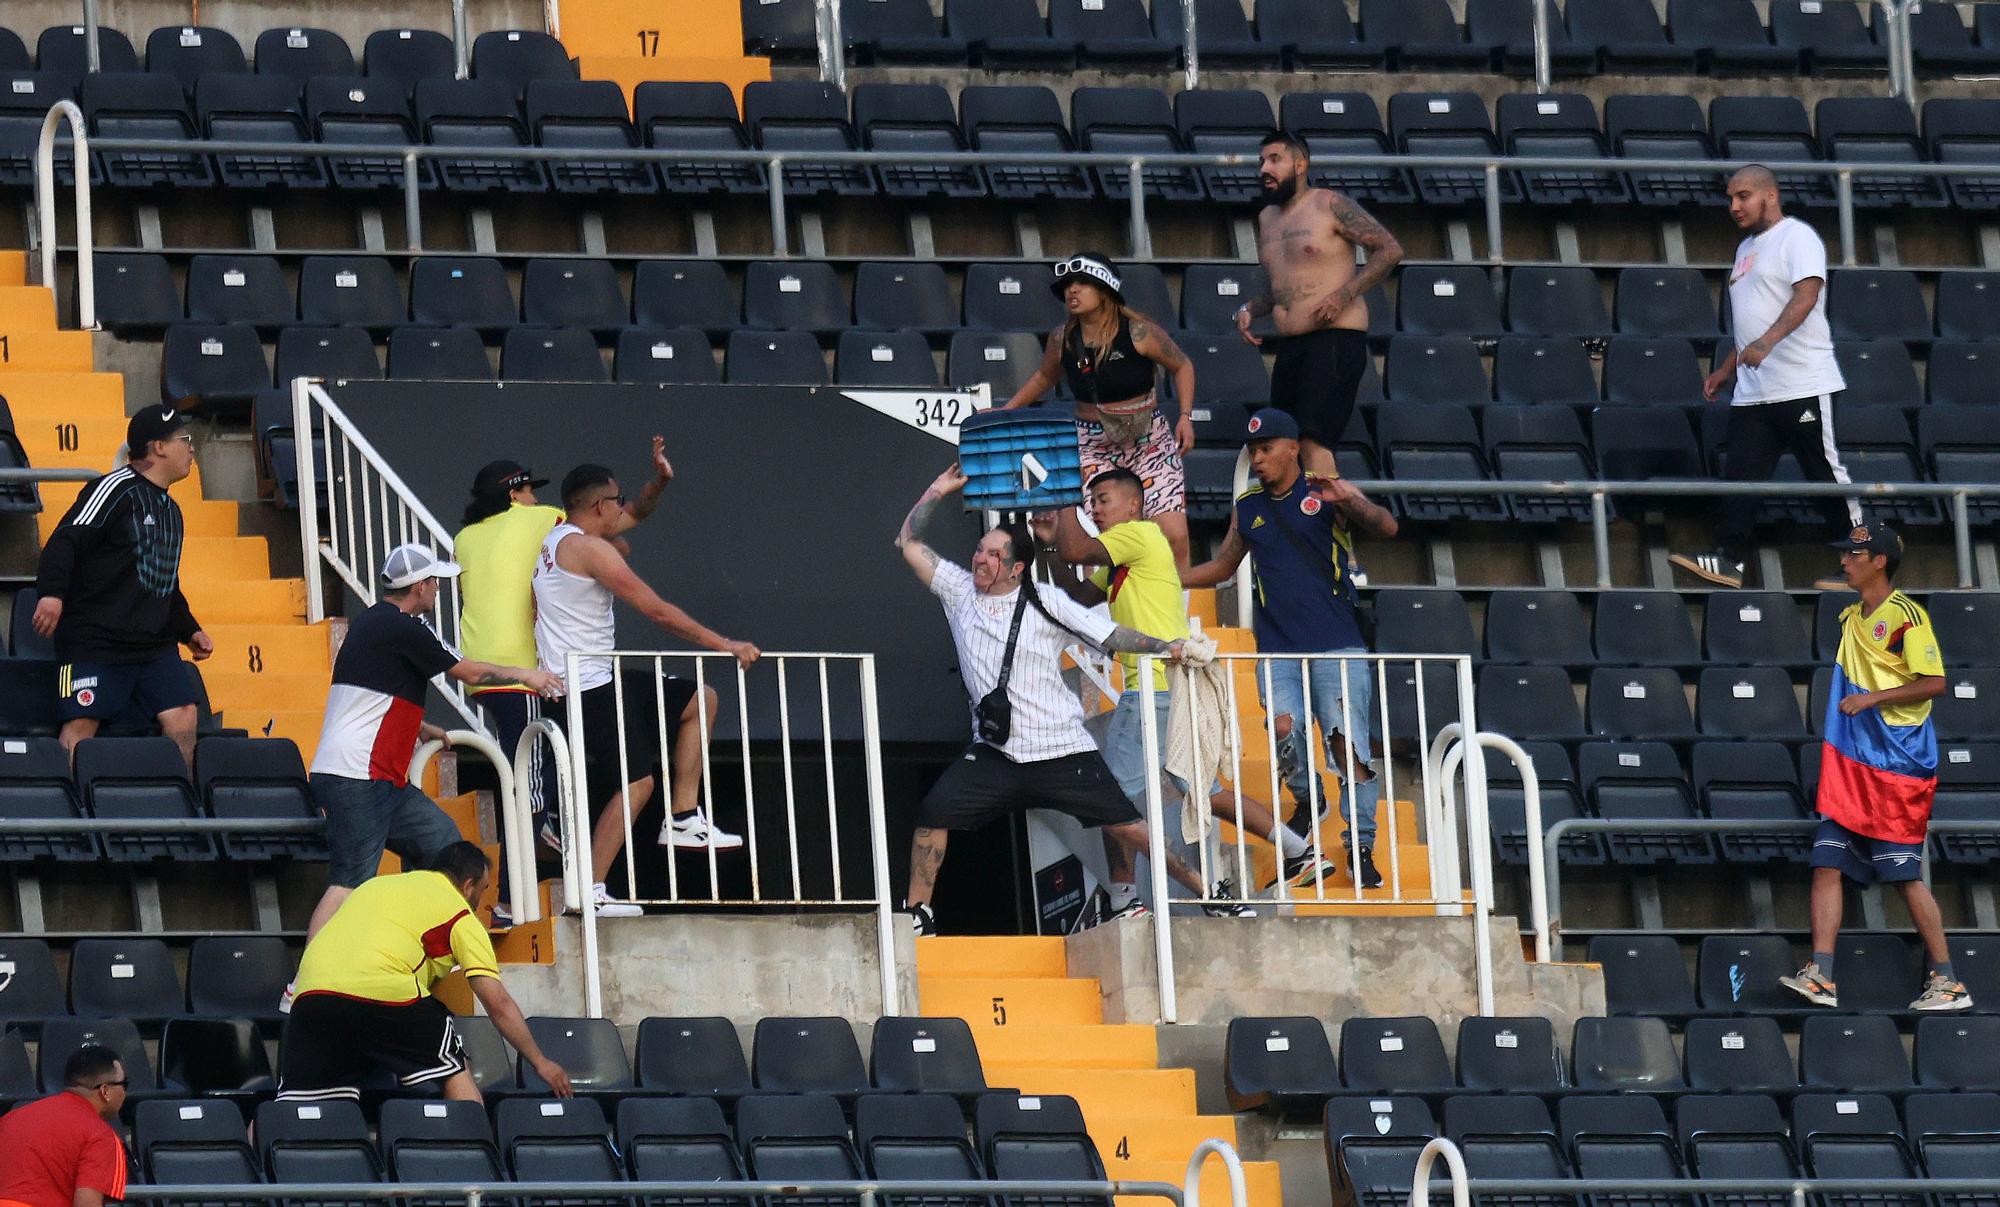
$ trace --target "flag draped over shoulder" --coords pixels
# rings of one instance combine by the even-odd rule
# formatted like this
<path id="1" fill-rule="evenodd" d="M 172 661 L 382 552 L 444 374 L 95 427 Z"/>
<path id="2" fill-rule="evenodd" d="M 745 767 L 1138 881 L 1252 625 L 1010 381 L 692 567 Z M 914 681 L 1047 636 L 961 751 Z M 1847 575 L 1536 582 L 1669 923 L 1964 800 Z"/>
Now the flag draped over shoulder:
<path id="1" fill-rule="evenodd" d="M 1843 666 L 1835 665 L 1827 703 L 1817 802 L 1818 813 L 1860 835 L 1901 843 L 1923 843 L 1935 793 L 1938 752 L 1934 728 L 1928 717 L 1914 725 L 1887 724 L 1879 708 L 1867 708 L 1850 717 L 1840 711 L 1840 701 L 1867 690 L 1850 680 Z"/>

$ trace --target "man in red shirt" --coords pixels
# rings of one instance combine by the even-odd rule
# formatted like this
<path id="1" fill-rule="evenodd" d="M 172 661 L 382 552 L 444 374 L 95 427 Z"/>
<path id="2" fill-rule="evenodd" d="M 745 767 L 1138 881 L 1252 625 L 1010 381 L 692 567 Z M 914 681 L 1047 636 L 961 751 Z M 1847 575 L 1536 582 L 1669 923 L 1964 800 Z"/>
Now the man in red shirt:
<path id="1" fill-rule="evenodd" d="M 116 1053 L 101 1045 L 85 1045 L 70 1056 L 64 1068 L 65 1091 L 20 1107 L 0 1117 L 0 1207 L 102 1207 L 106 1200 L 121 1199 L 125 1190 L 127 1162 L 122 1142 L 107 1121 L 117 1116 L 126 1099 L 126 1073 Z"/>

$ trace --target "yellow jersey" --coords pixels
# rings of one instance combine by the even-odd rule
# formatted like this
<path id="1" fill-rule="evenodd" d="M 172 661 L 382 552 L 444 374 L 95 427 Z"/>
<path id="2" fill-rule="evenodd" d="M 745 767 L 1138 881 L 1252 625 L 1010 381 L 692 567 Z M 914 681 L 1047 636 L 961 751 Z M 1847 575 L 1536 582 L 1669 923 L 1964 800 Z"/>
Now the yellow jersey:
<path id="1" fill-rule="evenodd" d="M 466 659 L 506 666 L 535 667 L 538 662 L 534 631 L 533 574 L 543 541 L 565 514 L 557 507 L 514 503 L 505 511 L 463 528 L 455 537 L 453 558 L 460 566 L 460 648 Z M 472 689 L 476 691 L 526 691 L 522 686 L 512 685 Z"/>
<path id="2" fill-rule="evenodd" d="M 1874 612 L 1864 614 L 1864 603 L 1854 603 L 1841 612 L 1842 636 L 1836 660 L 1849 681 L 1865 691 L 1874 692 L 1904 686 L 1921 676 L 1943 676 L 1945 672 L 1936 635 L 1926 610 L 1899 590 L 1892 592 Z M 1878 711 L 1886 724 L 1897 726 L 1921 725 L 1931 714 L 1932 701 L 1923 701 L 1880 706 Z"/>
<path id="3" fill-rule="evenodd" d="M 305 948 L 295 982 L 297 996 L 322 993 L 387 1004 L 410 1004 L 429 994 L 436 982 L 458 967 L 469 977 L 498 977 L 497 962 L 489 935 L 458 890 L 442 872 L 420 871 L 370 879 L 354 891 Z"/>
<path id="4" fill-rule="evenodd" d="M 1089 580 L 1105 592 L 1114 622 L 1156 639 L 1171 641 L 1189 637 L 1183 590 L 1171 547 L 1157 523 L 1139 519 L 1115 525 L 1099 534 L 1098 539 L 1112 559 L 1112 566 L 1097 568 Z M 1116 656 L 1124 669 L 1125 690 L 1138 690 L 1138 654 L 1121 653 Z M 1164 664 L 1155 662 L 1155 689 L 1167 690 Z"/>

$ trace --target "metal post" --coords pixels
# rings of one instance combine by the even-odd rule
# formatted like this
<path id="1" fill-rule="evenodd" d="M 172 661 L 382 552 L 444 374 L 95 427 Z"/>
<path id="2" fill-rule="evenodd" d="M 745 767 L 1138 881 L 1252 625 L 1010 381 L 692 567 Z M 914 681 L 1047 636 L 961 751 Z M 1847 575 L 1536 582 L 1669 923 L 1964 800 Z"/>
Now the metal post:
<path id="1" fill-rule="evenodd" d="M 422 232 L 418 185 L 419 175 L 419 163 L 418 152 L 413 148 L 405 151 L 403 158 L 403 183 L 407 250 L 414 252 L 422 252 Z"/>
<path id="2" fill-rule="evenodd" d="M 1139 659 L 1141 702 L 1142 751 L 1147 772 L 1147 796 L 1146 813 L 1150 833 L 1149 868 L 1153 910 L 1160 1023 L 1177 1022 L 1177 1000 L 1169 922 L 1171 907 L 1164 829 L 1154 674 L 1155 660 L 1144 654 Z"/>
<path id="3" fill-rule="evenodd" d="M 1552 71 L 1550 50 L 1549 11 L 1549 0 L 1534 0 L 1533 43 L 1536 93 L 1545 94 L 1552 89 Z"/>
<path id="4" fill-rule="evenodd" d="M 101 70 L 98 5 L 95 0 L 83 0 L 82 11 L 85 34 L 86 58 L 88 72 L 96 73 Z"/>
<path id="5" fill-rule="evenodd" d="M 1843 266 L 1852 267 L 1857 265 L 1852 173 L 1850 169 L 1843 169 L 1836 176 L 1841 254 Z"/>
<path id="6" fill-rule="evenodd" d="M 1969 589 L 1975 586 L 1969 515 L 1969 501 L 1965 490 L 1953 491 L 1950 502 L 1954 532 L 1956 561 L 1959 589 Z"/>
<path id="7" fill-rule="evenodd" d="M 470 41 L 465 0 L 452 0 L 452 31 L 455 65 L 455 77 L 460 80 L 467 79 L 470 74 Z"/>
<path id="8" fill-rule="evenodd" d="M 77 292 L 80 328 L 88 330 L 96 329 L 88 143 L 82 111 L 74 102 L 62 100 L 55 103 L 44 118 L 38 140 L 35 167 L 41 260 L 40 284 L 54 292 L 56 288 L 56 255 L 58 236 L 54 207 L 55 185 L 54 152 L 55 131 L 59 123 L 67 122 L 70 130 L 75 177 L 74 201 L 77 253 Z"/>
<path id="9" fill-rule="evenodd" d="M 1484 753 L 1474 713 L 1474 686 L 1470 658 L 1458 658 L 1456 679 L 1461 722 L 1467 735 L 1464 743 L 1465 803 L 1467 854 L 1474 887 L 1474 952 L 1479 1014 L 1491 1017 L 1495 1009 L 1491 940 L 1491 915 L 1494 901 L 1492 849 Z"/>
<path id="10" fill-rule="evenodd" d="M 1488 258 L 1497 265 L 1504 261 L 1503 240 L 1501 222 L 1501 199 L 1498 162 L 1490 161 L 1484 166 L 1484 198 L 1486 215 L 1488 250 Z"/>
<path id="11" fill-rule="evenodd" d="M 864 732 L 864 754 L 868 792 L 872 871 L 876 883 L 878 948 L 884 1015 L 900 1014 L 893 925 L 892 897 L 886 842 L 885 799 L 875 665 L 873 655 L 864 657 L 860 664 Z M 822 713 L 821 726 L 830 731 L 832 723 L 830 714 Z M 839 863 L 838 849 L 832 852 L 834 863 Z"/>
<path id="12" fill-rule="evenodd" d="M 1919 108 L 1920 100 L 1917 87 L 1917 76 L 1914 63 L 1914 50 L 1910 27 L 1910 16 L 1915 0 L 1902 0 L 1897 9 L 1895 25 L 1899 38 L 1898 58 L 1901 63 L 1904 93 L 1913 110 Z"/>
<path id="13" fill-rule="evenodd" d="M 1151 259 L 1150 238 L 1145 216 L 1144 201 L 1143 159 L 1135 158 L 1129 162 L 1129 229 L 1128 239 L 1132 257 L 1138 259 Z"/>
<path id="14" fill-rule="evenodd" d="M 314 430 L 311 419 L 310 380 L 298 376 L 288 384 L 291 392 L 295 457 L 299 495 L 300 528 L 304 585 L 308 622 L 316 624 L 325 618 L 317 502 L 318 472 L 314 452 Z"/>
<path id="15" fill-rule="evenodd" d="M 1197 88 L 1199 83 L 1196 0 L 1180 0 L 1182 9 L 1185 69 L 1184 88 L 1191 90 Z"/>
<path id="16" fill-rule="evenodd" d="M 1601 489 L 1591 492 L 1591 507 L 1594 551 L 1597 587 L 1608 588 L 1612 587 L 1611 556 L 1608 528 L 1608 500 L 1605 492 Z"/>
<path id="17" fill-rule="evenodd" d="M 816 38 L 818 43 L 821 81 L 844 91 L 845 60 L 840 0 L 816 0 L 815 9 Z"/>
<path id="18" fill-rule="evenodd" d="M 569 810 L 564 822 L 565 892 L 570 904 L 579 912 L 580 954 L 583 966 L 586 1017 L 603 1017 L 602 989 L 590 863 L 592 827 L 587 796 L 586 742 L 583 731 L 582 692 L 572 688 L 566 692 L 566 733 L 572 737 L 572 784 L 580 787 L 568 795 Z M 571 685 L 579 683 L 580 660 L 573 651 L 565 657 L 564 682 Z"/>
<path id="19" fill-rule="evenodd" d="M 773 155 L 768 164 L 769 203 L 773 251 L 775 257 L 789 257 L 788 224 L 784 194 L 783 159 L 782 155 Z"/>
<path id="20" fill-rule="evenodd" d="M 1421 1152 L 1415 1167 L 1411 1195 L 1409 1201 L 1410 1207 L 1429 1207 L 1430 1170 L 1437 1159 L 1443 1157 L 1449 1171 L 1452 1189 L 1453 1207 L 1471 1207 L 1471 1198 L 1466 1167 L 1461 1152 L 1450 1139 L 1440 1137 L 1430 1141 Z"/>

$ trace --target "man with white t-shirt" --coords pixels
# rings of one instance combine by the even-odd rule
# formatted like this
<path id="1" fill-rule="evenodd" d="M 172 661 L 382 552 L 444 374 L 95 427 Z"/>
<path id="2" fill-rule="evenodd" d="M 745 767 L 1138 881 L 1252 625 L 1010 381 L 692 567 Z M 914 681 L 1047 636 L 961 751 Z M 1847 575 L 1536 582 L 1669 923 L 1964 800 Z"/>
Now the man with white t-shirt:
<path id="1" fill-rule="evenodd" d="M 1735 383 L 1726 437 L 1726 478 L 1731 481 L 1770 480 L 1783 452 L 1790 449 L 1807 481 L 1847 483 L 1851 480 L 1834 443 L 1834 406 L 1846 383 L 1837 363 L 1825 314 L 1826 252 L 1822 240 L 1808 224 L 1782 214 L 1777 179 L 1768 168 L 1752 164 L 1737 171 L 1727 183 L 1731 218 L 1748 234 L 1738 248 L 1727 286 L 1734 336 L 1730 350 L 1704 382 L 1704 397 L 1714 402 L 1733 374 Z M 1751 495 L 1731 495 L 1720 500 L 1716 549 L 1707 553 L 1669 555 L 1676 565 L 1711 583 L 1732 588 L 1743 586 L 1744 567 L 1754 548 L 1754 520 L 1763 500 Z M 1857 499 L 1830 497 L 1824 500 L 1830 529 L 1841 533 L 1864 523 Z"/>

